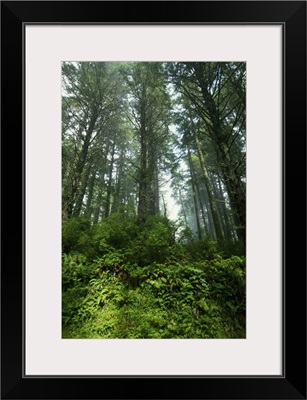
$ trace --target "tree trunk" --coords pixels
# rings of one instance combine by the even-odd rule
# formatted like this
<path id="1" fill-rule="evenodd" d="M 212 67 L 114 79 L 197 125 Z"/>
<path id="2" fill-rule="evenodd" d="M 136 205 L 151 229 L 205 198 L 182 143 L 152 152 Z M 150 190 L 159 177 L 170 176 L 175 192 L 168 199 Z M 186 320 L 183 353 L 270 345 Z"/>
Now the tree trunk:
<path id="1" fill-rule="evenodd" d="M 141 111 L 141 117 L 140 140 L 140 158 L 139 181 L 138 218 L 138 222 L 141 226 L 144 224 L 147 216 L 148 204 L 147 205 L 148 197 L 148 167 L 147 163 L 148 157 L 148 150 L 146 133 L 145 118 L 145 108 L 142 104 Z"/>
<path id="2" fill-rule="evenodd" d="M 159 192 L 159 175 L 158 164 L 156 161 L 155 170 L 155 174 L 154 178 L 155 180 L 155 214 L 159 214 L 160 213 L 160 209 L 159 198 L 160 197 Z"/>
<path id="3" fill-rule="evenodd" d="M 92 203 L 94 189 L 96 178 L 96 171 L 93 171 L 89 182 L 88 193 L 86 207 L 84 214 L 86 217 L 91 218 L 93 212 Z"/>
<path id="4" fill-rule="evenodd" d="M 123 167 L 124 159 L 124 153 L 125 152 L 121 151 L 119 161 L 119 165 L 117 171 L 116 182 L 115 187 L 114 200 L 112 209 L 112 213 L 114 213 L 118 211 L 121 200 L 122 180 Z"/>
<path id="5" fill-rule="evenodd" d="M 179 198 L 181 206 L 181 211 L 183 215 L 186 227 L 188 227 L 188 223 L 186 213 L 184 202 L 183 203 L 181 191 L 179 188 Z"/>
<path id="6" fill-rule="evenodd" d="M 229 240 L 232 240 L 233 239 L 233 235 L 230 221 L 229 216 L 229 210 L 227 210 L 226 203 L 226 201 L 223 194 L 222 185 L 220 179 L 218 179 L 218 186 L 221 200 L 223 200 L 222 204 L 221 202 L 222 209 L 222 213 L 224 217 L 225 224 L 226 236 Z"/>
<path id="7" fill-rule="evenodd" d="M 205 207 L 208 219 L 208 227 L 209 233 L 212 238 L 212 239 L 216 240 L 216 234 L 213 220 L 210 206 L 209 199 L 206 187 L 204 187 L 202 193 L 204 200 L 204 207 Z"/>
<path id="8" fill-rule="evenodd" d="M 228 149 L 226 145 L 221 147 L 221 168 L 223 176 L 224 183 L 226 187 L 229 197 L 231 208 L 233 211 L 233 216 L 236 227 L 237 232 L 239 239 L 245 243 L 246 239 L 246 201 L 245 194 L 241 180 L 240 176 L 237 176 L 236 172 L 231 161 Z"/>
<path id="9" fill-rule="evenodd" d="M 206 168 L 204 157 L 201 150 L 200 143 L 198 139 L 197 134 L 195 138 L 196 139 L 196 143 L 198 155 L 206 187 L 211 210 L 215 228 L 216 236 L 216 237 L 218 241 L 223 240 L 223 236 L 222 231 L 220 224 L 218 212 L 216 203 L 215 199 L 213 195 L 213 189 L 211 181 L 209 177 L 208 172 Z"/>
<path id="10" fill-rule="evenodd" d="M 190 151 L 190 149 L 188 149 L 188 158 L 190 170 L 191 181 L 193 198 L 195 212 L 195 216 L 196 220 L 197 228 L 198 239 L 201 240 L 202 238 L 202 234 L 201 227 L 199 219 L 199 214 L 198 210 L 196 192 L 194 178 L 192 161 Z"/>
<path id="11" fill-rule="evenodd" d="M 105 207 L 105 218 L 107 218 L 110 214 L 110 209 L 111 203 L 110 198 L 111 200 L 112 182 L 112 178 L 114 161 L 115 147 L 115 142 L 113 142 L 112 149 L 110 165 L 108 177 L 107 193 Z"/>
<path id="12" fill-rule="evenodd" d="M 167 207 L 165 201 L 163 193 L 162 195 L 163 206 L 164 212 L 164 217 L 167 218 Z"/>
<path id="13" fill-rule="evenodd" d="M 103 192 L 105 185 L 105 181 L 104 179 L 106 167 L 106 158 L 102 163 L 99 180 L 101 182 L 98 182 L 99 186 L 98 194 L 96 204 L 94 211 L 93 223 L 96 224 L 98 223 L 101 210 L 102 202 L 102 198 Z M 105 158 L 108 151 L 108 148 L 107 147 L 105 154 Z"/>
<path id="14" fill-rule="evenodd" d="M 101 183 L 99 189 L 96 204 L 96 208 L 95 206 L 94 212 L 93 223 L 96 224 L 98 223 L 101 210 L 102 200 L 103 188 L 103 183 L 102 185 L 103 180 L 103 177 L 101 177 Z"/>
<path id="15" fill-rule="evenodd" d="M 198 200 L 201 212 L 204 228 L 206 236 L 208 237 L 209 235 L 208 225 L 205 216 L 204 205 L 202 201 L 202 197 L 200 191 L 198 183 L 195 178 L 195 185 L 197 193 Z"/>
<path id="16" fill-rule="evenodd" d="M 83 204 L 83 199 L 85 195 L 88 183 L 90 172 L 91 166 L 89 162 L 88 165 L 85 171 L 84 171 L 81 183 L 81 185 L 79 193 L 77 197 L 76 203 L 74 208 L 73 215 L 74 217 L 78 217 L 80 215 Z"/>
<path id="17" fill-rule="evenodd" d="M 80 187 L 81 178 L 83 173 L 84 167 L 86 163 L 90 144 L 95 125 L 98 117 L 97 111 L 94 111 L 87 130 L 86 135 L 84 139 L 82 149 L 79 155 L 74 175 L 72 179 L 72 182 L 69 199 L 67 206 L 67 213 L 68 219 L 72 217 L 77 197 Z"/>
<path id="18" fill-rule="evenodd" d="M 212 183 L 213 193 L 216 200 L 217 207 L 220 224 L 224 239 L 226 236 L 227 238 L 225 222 L 223 217 L 224 217 L 223 211 L 222 204 L 224 201 L 224 200 L 221 196 L 216 185 L 215 178 L 213 174 L 210 174 L 209 176 Z"/>

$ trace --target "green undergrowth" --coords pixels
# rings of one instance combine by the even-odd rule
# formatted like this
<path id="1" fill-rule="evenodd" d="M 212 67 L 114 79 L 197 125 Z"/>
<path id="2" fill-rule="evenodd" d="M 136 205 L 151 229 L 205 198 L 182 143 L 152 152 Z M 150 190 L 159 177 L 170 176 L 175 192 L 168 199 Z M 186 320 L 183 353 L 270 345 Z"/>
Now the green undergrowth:
<path id="1" fill-rule="evenodd" d="M 74 221 L 74 226 L 63 231 L 62 285 L 62 338 L 140 338 L 161 339 L 208 338 L 245 338 L 245 257 L 239 254 L 233 255 L 226 254 L 213 242 L 206 240 L 198 242 L 184 240 L 176 234 L 176 227 L 164 218 L 154 218 L 140 229 L 132 218 L 121 218 L 117 215 L 104 221 L 98 226 L 91 227 L 84 221 Z"/>
<path id="2" fill-rule="evenodd" d="M 154 264 L 144 267 L 125 265 L 104 266 L 102 259 L 90 264 L 83 263 L 79 255 L 63 255 L 63 337 L 73 338 L 245 338 L 245 283 L 244 260 L 236 256 L 225 260 L 219 259 L 193 263 Z"/>

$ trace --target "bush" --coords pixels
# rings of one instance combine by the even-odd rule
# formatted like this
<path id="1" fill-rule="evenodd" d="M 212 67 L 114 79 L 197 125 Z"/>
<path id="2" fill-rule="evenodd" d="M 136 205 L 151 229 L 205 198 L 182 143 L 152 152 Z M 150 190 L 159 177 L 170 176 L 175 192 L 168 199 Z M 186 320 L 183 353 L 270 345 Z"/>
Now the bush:
<path id="1" fill-rule="evenodd" d="M 154 262 L 164 263 L 170 253 L 172 248 L 175 244 L 175 240 L 176 226 L 165 217 L 157 215 L 148 217 L 142 229 L 139 228 L 137 236 L 132 245 L 130 261 L 133 263 L 135 262 L 142 266 L 148 265 Z"/>
<path id="2" fill-rule="evenodd" d="M 63 254 L 62 259 L 62 311 L 63 325 L 74 322 L 82 305 L 83 300 L 88 292 L 88 288 L 90 280 L 97 276 L 99 270 L 98 270 L 97 266 L 87 263 L 85 255 L 77 254 L 69 253 L 71 254 Z"/>
<path id="3" fill-rule="evenodd" d="M 70 288 L 75 288 L 81 285 L 87 285 L 91 278 L 97 274 L 98 268 L 92 265 L 88 264 L 85 256 L 81 254 L 76 253 L 76 254 L 71 253 L 69 254 L 63 254 L 62 259 L 62 287 L 64 291 Z"/>
<path id="4" fill-rule="evenodd" d="M 245 256 L 245 245 L 242 241 L 238 240 L 224 240 L 219 243 L 218 244 L 218 248 L 219 252 L 223 255 L 224 258 L 229 258 L 232 256 Z"/>
<path id="5" fill-rule="evenodd" d="M 93 241 L 99 249 L 100 256 L 116 249 L 130 248 L 132 241 L 136 236 L 137 232 L 137 228 L 136 219 L 128 214 L 118 212 L 113 214 L 106 219 L 102 220 L 99 224 L 94 227 L 95 232 L 93 237 Z"/>
<path id="6" fill-rule="evenodd" d="M 246 306 L 246 282 L 245 261 L 245 257 L 232 256 L 228 259 L 218 259 L 211 263 L 206 263 L 205 269 L 206 279 L 210 287 L 210 298 L 223 309 L 223 314 L 228 325 L 233 326 L 235 331 L 241 332 L 245 334 Z"/>
<path id="7" fill-rule="evenodd" d="M 217 247 L 217 242 L 210 240 L 212 239 L 206 238 L 201 239 L 203 240 L 195 240 L 191 241 L 185 245 L 186 250 L 190 257 L 190 259 L 197 261 L 208 260 L 213 260 L 218 257 L 220 257 L 220 254 Z"/>
<path id="8" fill-rule="evenodd" d="M 75 253 L 81 253 L 85 255 L 90 259 L 95 256 L 97 250 L 93 244 L 92 237 L 92 229 L 90 220 L 84 217 L 76 217 L 71 219 L 63 225 L 62 230 L 62 249 L 64 253 L 74 252 Z"/>

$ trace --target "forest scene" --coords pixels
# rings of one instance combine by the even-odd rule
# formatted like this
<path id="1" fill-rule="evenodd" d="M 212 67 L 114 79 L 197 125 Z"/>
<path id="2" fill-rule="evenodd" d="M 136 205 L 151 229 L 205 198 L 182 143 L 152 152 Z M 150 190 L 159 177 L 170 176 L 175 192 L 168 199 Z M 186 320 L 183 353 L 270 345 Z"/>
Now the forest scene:
<path id="1" fill-rule="evenodd" d="M 246 338 L 246 64 L 242 62 L 62 62 L 62 338 L 97 339 L 215 339 Z"/>

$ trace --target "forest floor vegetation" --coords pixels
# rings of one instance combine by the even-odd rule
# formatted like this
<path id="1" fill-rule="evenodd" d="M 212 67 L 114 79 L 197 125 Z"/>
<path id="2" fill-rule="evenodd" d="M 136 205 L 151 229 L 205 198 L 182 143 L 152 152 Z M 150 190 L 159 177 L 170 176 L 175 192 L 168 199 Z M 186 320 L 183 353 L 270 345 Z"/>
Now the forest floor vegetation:
<path id="1" fill-rule="evenodd" d="M 246 338 L 245 320 L 246 280 L 244 246 L 238 241 L 218 243 L 207 238 L 196 240 L 188 229 L 183 229 L 177 224 L 161 216 L 152 216 L 141 226 L 134 216 L 124 211 L 113 214 L 95 225 L 85 218 L 73 218 L 63 225 L 62 240 L 63 251 L 62 258 L 62 338 L 124 338 L 139 339 L 230 338 Z"/>

